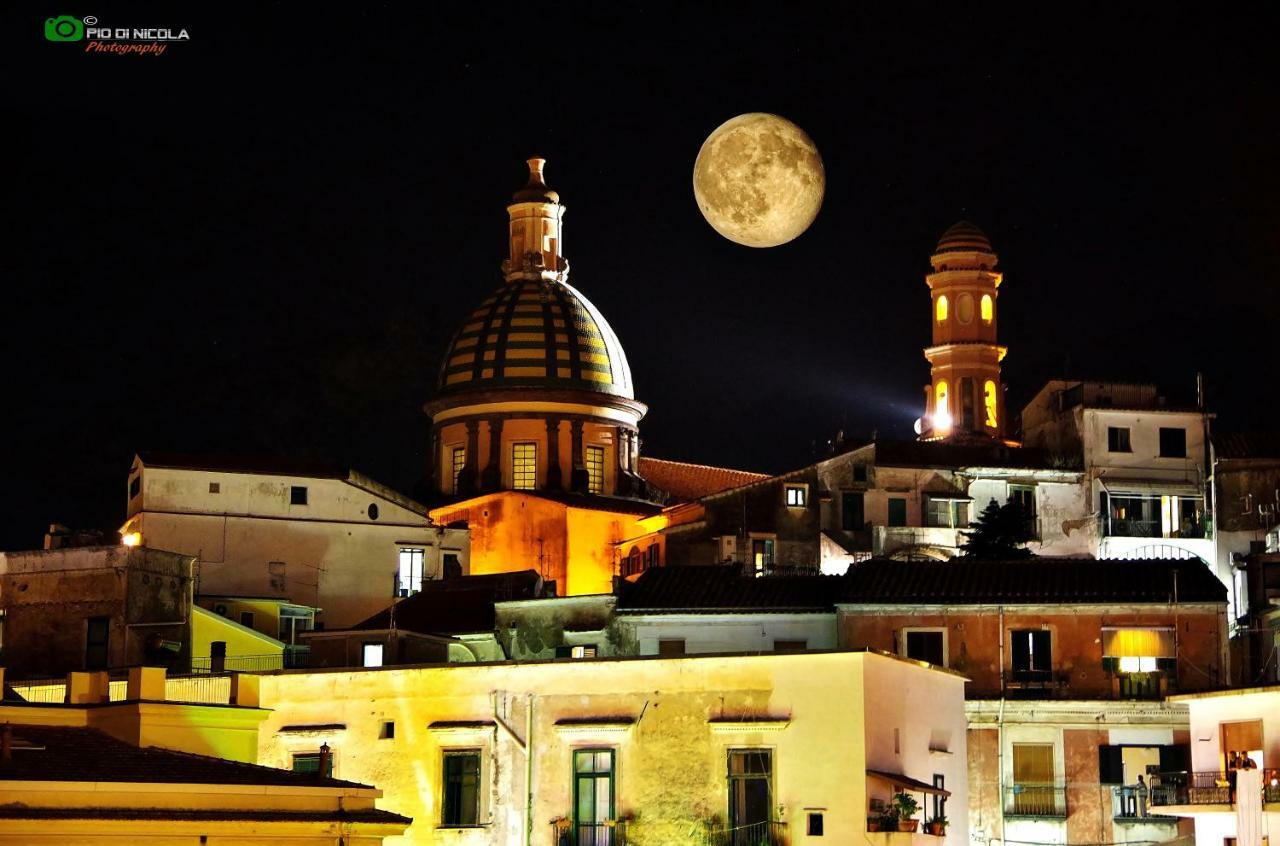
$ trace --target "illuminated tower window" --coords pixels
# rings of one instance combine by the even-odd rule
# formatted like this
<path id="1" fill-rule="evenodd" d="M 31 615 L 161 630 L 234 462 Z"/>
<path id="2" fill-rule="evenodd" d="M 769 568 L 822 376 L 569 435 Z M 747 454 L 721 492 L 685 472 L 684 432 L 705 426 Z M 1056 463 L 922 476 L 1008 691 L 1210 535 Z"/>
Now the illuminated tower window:
<path id="1" fill-rule="evenodd" d="M 604 448 L 600 446 L 587 446 L 585 450 L 585 464 L 588 475 L 588 492 L 592 494 L 604 494 L 604 474 L 605 452 Z"/>
<path id="2" fill-rule="evenodd" d="M 512 445 L 512 488 L 518 490 L 531 490 L 536 488 L 537 445 L 533 443 L 517 443 Z"/>
<path id="3" fill-rule="evenodd" d="M 984 383 L 984 392 L 985 422 L 986 427 L 994 429 L 998 427 L 997 399 L 995 382 L 989 380 Z"/>
<path id="4" fill-rule="evenodd" d="M 994 307 L 991 295 L 984 294 L 981 299 L 980 308 L 981 318 L 983 322 L 989 324 L 993 319 Z"/>
<path id="5" fill-rule="evenodd" d="M 452 479 L 452 490 L 455 494 L 459 490 L 458 485 L 459 477 L 466 464 L 466 451 L 465 447 L 453 447 L 451 451 Z"/>
<path id="6" fill-rule="evenodd" d="M 949 406 L 949 387 L 947 381 L 939 380 L 935 387 L 934 424 L 936 429 L 949 429 L 952 422 Z"/>
<path id="7" fill-rule="evenodd" d="M 945 295 L 941 295 L 937 298 L 936 309 L 936 318 L 939 323 L 945 322 L 948 317 L 948 300 Z"/>

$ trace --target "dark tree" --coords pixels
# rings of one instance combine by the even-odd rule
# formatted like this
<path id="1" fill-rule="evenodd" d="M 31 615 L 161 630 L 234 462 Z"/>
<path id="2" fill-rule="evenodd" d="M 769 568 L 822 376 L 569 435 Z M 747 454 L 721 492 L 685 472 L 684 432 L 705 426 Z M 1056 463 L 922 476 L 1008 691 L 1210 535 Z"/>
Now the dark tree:
<path id="1" fill-rule="evenodd" d="M 966 541 L 960 546 L 962 557 L 992 559 L 1025 558 L 1033 554 L 1024 546 L 1031 538 L 1029 522 L 1022 506 L 1015 502 L 1008 502 L 1001 506 L 993 498 L 980 514 L 970 530 L 964 533 Z"/>

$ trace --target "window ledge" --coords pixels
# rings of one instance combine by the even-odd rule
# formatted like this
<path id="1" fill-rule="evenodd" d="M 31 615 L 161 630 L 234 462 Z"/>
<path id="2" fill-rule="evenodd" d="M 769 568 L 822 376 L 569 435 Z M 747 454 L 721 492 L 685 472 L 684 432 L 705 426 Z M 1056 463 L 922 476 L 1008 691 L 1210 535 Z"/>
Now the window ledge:
<path id="1" fill-rule="evenodd" d="M 491 821 L 485 823 L 481 823 L 462 825 L 456 825 L 440 824 L 436 826 L 436 830 L 481 830 L 490 828 L 493 824 Z"/>
<path id="2" fill-rule="evenodd" d="M 791 721 L 790 717 L 761 717 L 757 718 L 713 718 L 707 721 L 713 733 L 766 732 L 775 732 L 784 730 L 789 726 Z"/>

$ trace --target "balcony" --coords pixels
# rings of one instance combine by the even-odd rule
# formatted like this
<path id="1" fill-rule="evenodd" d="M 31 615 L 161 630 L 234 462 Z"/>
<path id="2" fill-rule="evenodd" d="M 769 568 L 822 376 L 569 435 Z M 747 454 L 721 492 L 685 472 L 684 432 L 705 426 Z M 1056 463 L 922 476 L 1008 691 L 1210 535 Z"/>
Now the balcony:
<path id="1" fill-rule="evenodd" d="M 1150 778 L 1152 807 L 1193 806 L 1230 806 L 1235 804 L 1234 772 L 1192 772 L 1183 771 L 1152 774 Z M 1280 769 L 1264 769 L 1262 779 L 1262 800 L 1264 804 L 1280 803 Z"/>
<path id="2" fill-rule="evenodd" d="M 594 823 L 576 823 L 568 819 L 559 819 L 552 822 L 553 832 L 553 842 L 558 846 L 626 846 L 627 840 L 626 833 L 628 823 L 624 820 L 611 820 Z"/>
<path id="3" fill-rule="evenodd" d="M 1112 816 L 1114 822 L 1129 824 L 1176 824 L 1179 817 L 1152 813 L 1150 809 L 1156 793 L 1156 789 L 1148 788 L 1144 797 L 1135 786 L 1121 786 L 1113 788 L 1112 806 L 1113 810 Z"/>
<path id="4" fill-rule="evenodd" d="M 787 846 L 790 842 L 787 835 L 786 824 L 781 822 L 762 822 L 734 827 L 708 829 L 706 842 L 707 846 Z"/>
<path id="5" fill-rule="evenodd" d="M 1202 515 L 1196 518 L 1182 520 L 1178 528 L 1165 533 L 1160 519 L 1126 519 L 1114 517 L 1100 519 L 1101 534 L 1106 537 L 1173 538 L 1203 539 L 1209 537 L 1208 524 Z"/>
<path id="6" fill-rule="evenodd" d="M 936 547 L 954 550 L 958 549 L 960 540 L 959 529 L 954 528 L 921 526 L 916 527 L 876 526 L 872 528 L 872 552 L 876 555 L 890 555 L 896 551 L 918 547 Z"/>
<path id="7" fill-rule="evenodd" d="M 1064 786 L 1041 784 L 1017 784 L 1005 788 L 1004 806 L 1006 817 L 1018 817 L 1044 819 L 1065 819 L 1067 815 L 1066 790 Z"/>
<path id="8" fill-rule="evenodd" d="M 1065 695 L 1069 687 L 1070 674 L 1051 671 L 1031 670 L 1009 670 L 1002 674 L 1005 693 L 1008 698 L 1051 698 Z"/>

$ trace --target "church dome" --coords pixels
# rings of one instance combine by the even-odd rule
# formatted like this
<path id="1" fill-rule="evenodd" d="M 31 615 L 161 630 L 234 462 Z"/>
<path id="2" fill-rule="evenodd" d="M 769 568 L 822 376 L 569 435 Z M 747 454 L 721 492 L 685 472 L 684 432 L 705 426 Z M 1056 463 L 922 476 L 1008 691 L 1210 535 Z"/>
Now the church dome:
<path id="1" fill-rule="evenodd" d="M 545 279 L 518 279 L 506 282 L 471 314 L 451 343 L 441 369 L 439 387 L 442 393 L 510 388 L 525 389 L 573 389 L 602 393 L 634 400 L 631 373 L 621 343 L 598 309 L 568 282 Z"/>
<path id="2" fill-rule="evenodd" d="M 962 220 L 948 228 L 943 234 L 938 242 L 935 254 L 951 252 L 977 252 L 994 253 L 989 240 L 979 227 L 970 222 Z"/>

